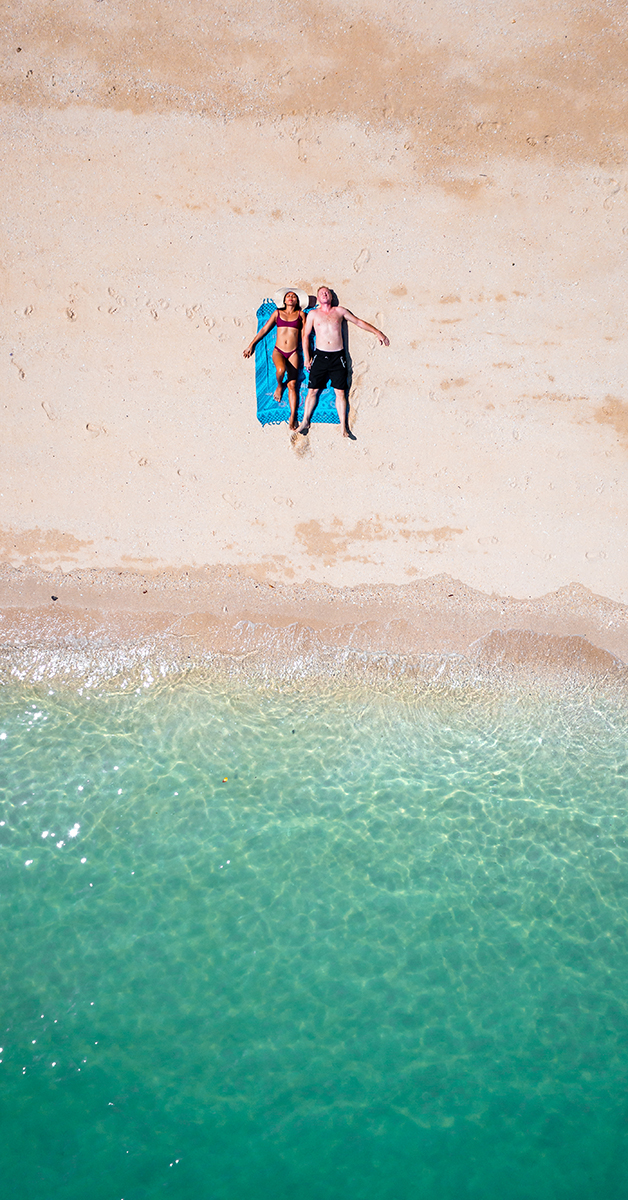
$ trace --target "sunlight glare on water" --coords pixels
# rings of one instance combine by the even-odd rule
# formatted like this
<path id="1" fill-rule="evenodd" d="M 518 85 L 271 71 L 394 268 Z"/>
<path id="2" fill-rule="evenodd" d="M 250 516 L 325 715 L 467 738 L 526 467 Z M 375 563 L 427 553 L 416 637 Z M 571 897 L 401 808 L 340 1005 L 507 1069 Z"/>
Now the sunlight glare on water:
<path id="1" fill-rule="evenodd" d="M 590 1200 L 623 1199 L 628 1189 L 625 1083 L 628 1061 L 628 830 L 628 722 L 622 709 L 575 696 L 534 701 L 444 693 L 434 699 L 349 687 L 265 688 L 198 681 L 151 687 L 137 695 L 9 686 L 0 695 L 2 919 L 0 1092 L 2 1107 L 0 1166 L 4 1194 L 22 1200 L 284 1200 Z"/>

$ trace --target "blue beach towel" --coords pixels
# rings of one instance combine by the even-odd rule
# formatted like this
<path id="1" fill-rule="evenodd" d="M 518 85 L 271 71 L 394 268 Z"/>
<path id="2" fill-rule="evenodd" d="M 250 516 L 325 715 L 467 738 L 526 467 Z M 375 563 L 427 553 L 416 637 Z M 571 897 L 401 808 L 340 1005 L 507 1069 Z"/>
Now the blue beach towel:
<path id="1" fill-rule="evenodd" d="M 290 412 L 286 387 L 281 403 L 274 401 L 274 393 L 277 385 L 275 368 L 272 359 L 272 354 L 274 347 L 274 334 L 271 333 L 255 346 L 255 363 L 257 410 L 257 417 L 262 425 L 288 422 Z M 312 422 L 339 424 L 333 389 L 329 384 L 320 394 L 317 406 L 312 417 Z M 299 395 L 298 420 L 302 420 L 304 404 L 308 389 L 307 376 L 300 362 L 297 384 Z M 258 330 L 262 328 L 277 307 L 272 299 L 265 299 L 257 310 Z"/>

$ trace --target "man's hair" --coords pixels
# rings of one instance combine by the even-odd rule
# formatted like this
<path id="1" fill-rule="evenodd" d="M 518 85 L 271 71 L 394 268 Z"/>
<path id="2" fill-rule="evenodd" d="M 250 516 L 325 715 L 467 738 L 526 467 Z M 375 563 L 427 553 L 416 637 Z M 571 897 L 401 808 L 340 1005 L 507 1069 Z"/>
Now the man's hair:
<path id="1" fill-rule="evenodd" d="M 317 290 L 317 297 L 321 290 L 328 290 L 333 297 L 333 289 L 327 285 L 321 285 Z"/>

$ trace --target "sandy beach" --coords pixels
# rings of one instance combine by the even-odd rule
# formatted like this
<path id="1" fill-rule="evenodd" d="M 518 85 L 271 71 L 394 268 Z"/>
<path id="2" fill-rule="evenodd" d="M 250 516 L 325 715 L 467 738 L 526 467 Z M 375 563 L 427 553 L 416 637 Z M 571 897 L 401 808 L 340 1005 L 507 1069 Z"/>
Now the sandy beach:
<path id="1" fill-rule="evenodd" d="M 299 623 L 313 628 L 361 630 L 362 644 L 398 651 L 462 651 L 494 629 L 579 638 L 628 662 L 628 403 L 625 380 L 625 262 L 628 238 L 625 14 L 596 0 L 584 15 L 575 4 L 510 6 L 499 0 L 478 14 L 445 0 L 432 9 L 389 2 L 302 13 L 282 2 L 256 14 L 241 5 L 63 1 L 53 8 L 12 3 L 2 31 L 1 130 L 4 162 L 1 382 L 5 429 L 0 450 L 0 603 L 5 641 L 107 630 L 114 636 L 192 621 Z M 352 443 L 320 424 L 292 447 L 286 425 L 261 427 L 256 418 L 254 368 L 241 355 L 256 329 L 255 309 L 284 284 L 314 291 L 323 282 L 334 286 L 342 304 L 389 334 L 390 348 L 350 328 Z"/>

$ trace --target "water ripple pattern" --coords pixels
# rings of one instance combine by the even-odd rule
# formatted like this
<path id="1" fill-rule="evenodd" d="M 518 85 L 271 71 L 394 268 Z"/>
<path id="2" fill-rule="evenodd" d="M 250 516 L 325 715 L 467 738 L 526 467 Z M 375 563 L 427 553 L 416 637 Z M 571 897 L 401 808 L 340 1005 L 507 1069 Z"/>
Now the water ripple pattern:
<path id="1" fill-rule="evenodd" d="M 1 1106 L 0 1174 L 5 1195 L 26 1200 L 295 1200 L 618 1200 L 628 1195 L 626 1071 L 628 1064 L 628 721 L 623 708 L 586 697 L 532 699 L 513 693 L 485 701 L 475 692 L 422 696 L 328 683 L 306 689 L 196 680 L 133 690 L 56 691 L 47 685 L 8 684 L 0 692 Z"/>

